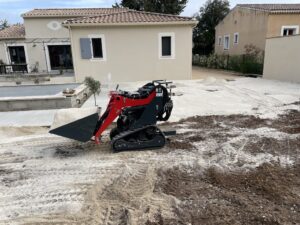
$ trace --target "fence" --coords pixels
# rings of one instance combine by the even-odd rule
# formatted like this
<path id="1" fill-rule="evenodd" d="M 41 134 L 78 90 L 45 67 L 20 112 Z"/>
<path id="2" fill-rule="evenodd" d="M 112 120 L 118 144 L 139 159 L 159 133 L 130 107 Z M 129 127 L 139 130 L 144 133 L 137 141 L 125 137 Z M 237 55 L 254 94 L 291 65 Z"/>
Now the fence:
<path id="1" fill-rule="evenodd" d="M 27 64 L 14 64 L 8 65 L 4 64 L 0 64 L 0 75 L 3 75 L 15 73 L 15 72 L 20 73 L 28 73 L 27 66 Z"/>

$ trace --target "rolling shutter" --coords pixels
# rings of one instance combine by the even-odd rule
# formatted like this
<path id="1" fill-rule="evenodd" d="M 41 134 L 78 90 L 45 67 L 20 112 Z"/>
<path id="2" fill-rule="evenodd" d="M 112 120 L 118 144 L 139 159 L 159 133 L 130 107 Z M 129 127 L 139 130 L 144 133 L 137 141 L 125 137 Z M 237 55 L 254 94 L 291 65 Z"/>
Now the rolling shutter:
<path id="1" fill-rule="evenodd" d="M 92 57 L 91 46 L 91 42 L 90 38 L 80 38 L 80 42 L 81 54 L 81 58 L 84 59 L 91 59 Z"/>

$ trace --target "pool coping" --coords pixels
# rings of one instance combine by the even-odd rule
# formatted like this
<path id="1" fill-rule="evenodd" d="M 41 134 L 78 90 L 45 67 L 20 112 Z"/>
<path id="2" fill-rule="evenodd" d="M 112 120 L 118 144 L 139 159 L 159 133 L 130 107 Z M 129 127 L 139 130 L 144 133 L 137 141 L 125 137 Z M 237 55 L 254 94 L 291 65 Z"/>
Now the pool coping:
<path id="1" fill-rule="evenodd" d="M 64 99 L 68 97 L 72 97 L 72 96 L 80 93 L 80 92 L 85 90 L 85 86 L 84 84 L 76 83 L 68 83 L 71 84 L 78 84 L 78 85 L 74 90 L 76 91 L 72 94 L 68 95 L 69 96 L 64 95 L 62 91 L 57 93 L 58 94 L 48 95 L 29 96 L 5 97 L 0 97 L 0 102 L 3 101 L 17 100 L 20 101 L 24 100 L 25 101 L 32 100 L 51 99 Z M 26 86 L 45 86 L 43 85 L 23 85 Z M 8 87 L 17 87 L 15 86 L 5 86 Z M 53 84 L 56 85 L 61 85 L 59 84 Z M 48 84 L 47 86 L 52 86 Z M 61 84 L 64 85 L 66 84 Z"/>
<path id="2" fill-rule="evenodd" d="M 58 94 L 52 95 L 30 96 L 6 97 L 0 98 L 0 112 L 15 111 L 41 110 L 55 109 L 70 108 L 76 108 L 81 107 L 86 100 L 91 96 L 90 90 L 83 84 L 81 84 L 75 88 L 75 92 L 71 94 L 64 94 L 60 91 Z"/>

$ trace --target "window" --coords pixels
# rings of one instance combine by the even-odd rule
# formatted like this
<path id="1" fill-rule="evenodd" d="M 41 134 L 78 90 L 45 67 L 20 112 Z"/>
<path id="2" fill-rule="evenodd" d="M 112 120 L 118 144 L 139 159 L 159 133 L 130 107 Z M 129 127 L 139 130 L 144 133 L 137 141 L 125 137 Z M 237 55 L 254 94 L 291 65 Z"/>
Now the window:
<path id="1" fill-rule="evenodd" d="M 102 39 L 100 38 L 92 38 L 91 40 L 92 48 L 93 58 L 98 58 L 102 59 L 103 57 Z"/>
<path id="2" fill-rule="evenodd" d="M 299 34 L 299 26 L 282 26 L 281 35 L 284 36 L 288 36 L 295 35 Z"/>
<path id="3" fill-rule="evenodd" d="M 173 33 L 160 33 L 159 36 L 159 58 L 162 59 L 174 59 L 175 57 L 175 34 Z"/>
<path id="4" fill-rule="evenodd" d="M 235 33 L 234 36 L 234 44 L 238 44 L 239 40 L 239 33 Z"/>
<path id="5" fill-rule="evenodd" d="M 106 61 L 107 56 L 106 53 L 105 36 L 102 34 L 92 34 L 87 37 L 80 38 L 80 44 L 81 58 L 83 59 L 87 59 L 93 61 Z"/>
<path id="6" fill-rule="evenodd" d="M 221 46 L 222 44 L 222 37 L 220 35 L 218 38 L 218 45 Z"/>
<path id="7" fill-rule="evenodd" d="M 224 43 L 223 47 L 224 45 L 224 50 L 229 50 L 230 40 L 230 36 L 229 35 L 225 35 L 224 38 Z"/>
<path id="8" fill-rule="evenodd" d="M 169 36 L 163 36 L 162 39 L 162 56 L 171 56 L 171 37 Z"/>

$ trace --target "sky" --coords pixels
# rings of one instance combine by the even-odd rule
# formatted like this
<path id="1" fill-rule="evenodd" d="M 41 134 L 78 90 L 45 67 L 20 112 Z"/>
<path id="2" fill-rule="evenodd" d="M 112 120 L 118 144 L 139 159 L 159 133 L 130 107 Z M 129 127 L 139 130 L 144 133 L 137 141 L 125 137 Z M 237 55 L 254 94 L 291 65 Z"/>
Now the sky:
<path id="1" fill-rule="evenodd" d="M 13 23 L 22 22 L 21 14 L 34 8 L 68 8 L 91 7 L 109 7 L 117 1 L 115 0 L 0 0 L 0 19 L 8 19 L 9 23 Z M 231 9 L 237 4 L 248 3 L 300 3 L 300 0 L 230 0 Z M 189 0 L 187 5 L 182 15 L 187 16 L 191 16 L 195 14 L 205 2 L 207 0 Z M 121 0 L 117 0 L 118 2 Z"/>

